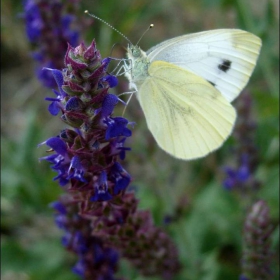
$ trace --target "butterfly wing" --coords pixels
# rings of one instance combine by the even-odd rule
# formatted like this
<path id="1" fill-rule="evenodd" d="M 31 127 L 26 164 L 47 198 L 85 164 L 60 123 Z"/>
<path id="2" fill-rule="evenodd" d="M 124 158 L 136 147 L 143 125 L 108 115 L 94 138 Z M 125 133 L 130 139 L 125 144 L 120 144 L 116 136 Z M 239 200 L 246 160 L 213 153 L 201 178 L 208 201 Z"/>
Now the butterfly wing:
<path id="1" fill-rule="evenodd" d="M 180 36 L 166 41 L 148 50 L 147 55 L 151 62 L 156 61 L 166 61 L 181 67 L 194 73 L 202 77 L 210 83 L 221 92 L 224 97 L 230 102 L 236 98 L 247 83 L 254 69 L 261 47 L 261 40 L 256 36 L 245 31 L 234 29 L 220 29 Z"/>
<path id="2" fill-rule="evenodd" d="M 223 97 L 221 93 L 202 78 L 182 68 L 163 61 L 156 61 L 150 64 L 148 71 L 149 75 L 140 87 L 137 95 L 141 106 L 144 112 L 148 126 L 155 139 L 161 148 L 175 157 L 187 160 L 202 157 L 221 146 L 231 132 L 235 121 L 236 115 L 235 110 L 227 100 Z"/>

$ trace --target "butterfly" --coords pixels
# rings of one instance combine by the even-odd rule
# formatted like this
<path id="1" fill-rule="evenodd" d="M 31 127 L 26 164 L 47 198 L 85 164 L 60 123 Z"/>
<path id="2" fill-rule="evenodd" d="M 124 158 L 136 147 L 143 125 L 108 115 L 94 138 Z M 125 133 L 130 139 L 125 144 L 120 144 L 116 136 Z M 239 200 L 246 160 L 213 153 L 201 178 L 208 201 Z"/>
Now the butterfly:
<path id="1" fill-rule="evenodd" d="M 129 81 L 131 89 L 136 90 L 136 94 L 144 113 L 148 127 L 159 146 L 165 151 L 176 158 L 189 160 L 203 157 L 219 148 L 226 140 L 232 132 L 236 118 L 236 112 L 231 103 L 240 93 L 247 83 L 255 67 L 261 48 L 261 39 L 246 31 L 235 29 L 219 29 L 184 35 L 167 40 L 153 47 L 145 53 L 139 46 L 128 45 L 127 54 L 128 62 L 125 66 L 125 74 Z"/>

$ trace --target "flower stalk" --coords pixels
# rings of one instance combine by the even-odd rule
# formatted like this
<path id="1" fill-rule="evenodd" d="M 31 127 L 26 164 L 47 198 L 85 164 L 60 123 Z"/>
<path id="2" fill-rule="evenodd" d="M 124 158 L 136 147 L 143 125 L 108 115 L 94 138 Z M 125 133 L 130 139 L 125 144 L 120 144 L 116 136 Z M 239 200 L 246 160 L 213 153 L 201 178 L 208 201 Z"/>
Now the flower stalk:
<path id="1" fill-rule="evenodd" d="M 270 221 L 269 208 L 265 201 L 260 200 L 253 204 L 253 205 L 245 220 L 243 239 L 243 247 L 242 270 L 242 276 L 239 278 L 242 280 L 268 280 L 273 279 L 273 274 L 271 268 L 272 257 L 271 246 L 271 234 L 273 230 L 273 227 Z"/>
<path id="2" fill-rule="evenodd" d="M 78 255 L 78 261 L 72 270 L 85 279 L 118 279 L 113 275 L 117 270 L 119 257 L 126 257 L 143 275 L 150 276 L 160 275 L 163 279 L 170 280 L 179 269 L 178 254 L 177 249 L 167 234 L 153 224 L 151 213 L 147 211 L 141 211 L 137 210 L 138 202 L 133 192 L 126 191 L 132 178 L 124 168 L 122 162 L 130 148 L 125 145 L 126 139 L 131 136 L 133 124 L 123 117 L 113 117 L 114 108 L 120 100 L 108 91 L 117 85 L 117 78 L 107 73 L 110 58 L 102 59 L 94 41 L 87 48 L 83 42 L 75 48 L 69 45 L 65 58 L 65 67 L 62 71 L 48 68 L 44 70 L 51 72 L 57 84 L 58 89 L 53 91 L 56 96 L 46 98 L 49 103 L 49 112 L 55 116 L 61 112 L 61 120 L 73 128 L 64 130 L 56 137 L 52 137 L 41 143 L 47 145 L 50 149 L 51 154 L 42 158 L 52 163 L 52 169 L 59 174 L 53 180 L 57 180 L 66 193 L 51 205 L 56 211 L 56 221 L 59 227 L 64 230 L 63 245 L 69 250 Z"/>

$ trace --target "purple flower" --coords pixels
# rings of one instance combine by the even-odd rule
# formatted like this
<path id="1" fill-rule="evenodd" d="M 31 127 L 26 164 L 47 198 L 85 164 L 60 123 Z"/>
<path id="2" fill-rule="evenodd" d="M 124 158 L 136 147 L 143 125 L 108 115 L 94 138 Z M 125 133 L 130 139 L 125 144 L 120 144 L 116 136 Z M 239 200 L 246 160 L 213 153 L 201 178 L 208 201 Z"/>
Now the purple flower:
<path id="1" fill-rule="evenodd" d="M 69 176 L 66 178 L 69 179 L 73 178 L 85 183 L 88 181 L 84 178 L 84 169 L 78 156 L 74 156 L 71 160 L 68 172 Z M 73 170 L 72 172 L 70 171 Z"/>
<path id="2" fill-rule="evenodd" d="M 112 199 L 112 195 L 109 192 L 108 188 L 107 175 L 105 171 L 102 171 L 99 177 L 98 183 L 94 186 L 94 196 L 91 197 L 91 201 L 107 201 Z"/>
<path id="3" fill-rule="evenodd" d="M 125 144 L 126 137 L 122 137 L 124 138 L 115 138 L 115 140 L 111 141 L 111 153 L 112 155 L 117 154 L 119 154 L 120 159 L 123 160 L 124 160 L 126 155 L 126 151 L 130 151 L 132 149 L 128 147 L 124 147 L 124 142 Z"/>
<path id="4" fill-rule="evenodd" d="M 66 93 L 64 92 L 62 88 L 63 82 L 63 76 L 61 71 L 55 69 L 45 68 L 44 67 L 44 72 L 52 74 L 56 82 L 59 92 L 58 92 L 55 90 L 53 90 L 57 97 L 55 98 L 48 98 L 50 97 L 45 98 L 45 100 L 50 101 L 52 101 L 48 108 L 49 112 L 53 115 L 56 116 L 63 107 L 63 104 L 60 102 L 66 97 Z"/>
<path id="5" fill-rule="evenodd" d="M 61 111 L 63 120 L 70 125 L 78 129 L 79 133 L 68 130 L 61 133 L 60 137 L 55 138 L 58 143 L 64 147 L 64 154 L 57 152 L 57 154 L 41 158 L 55 164 L 51 167 L 59 173 L 54 179 L 59 179 L 61 185 L 64 186 L 71 181 L 73 189 L 83 188 L 92 189 L 91 201 L 108 201 L 115 195 L 126 188 L 130 180 L 128 174 L 122 175 L 118 174 L 118 181 L 116 172 L 110 176 L 111 183 L 108 187 L 106 179 L 107 174 L 98 167 L 100 158 L 108 157 L 108 167 L 103 170 L 111 170 L 111 162 L 118 157 L 124 160 L 126 151 L 131 149 L 124 146 L 125 138 L 131 136 L 131 132 L 126 126 L 130 123 L 124 118 L 111 116 L 119 100 L 115 95 L 107 93 L 110 86 L 106 69 L 110 60 L 101 60 L 99 52 L 95 48 L 94 42 L 87 48 L 83 43 L 76 48 L 69 46 L 65 60 L 68 67 L 61 71 L 53 69 L 47 69 L 53 76 L 56 82 L 59 91 L 54 91 L 58 98 L 45 98 L 50 101 L 49 110 L 52 115 L 56 115 Z M 93 74 L 88 73 L 82 80 L 81 78 L 86 68 L 92 68 Z M 89 86 L 96 90 L 96 94 L 83 91 L 90 90 Z M 109 141 L 106 150 L 101 143 L 105 141 Z M 50 144 L 50 139 L 41 144 Z M 106 130 L 104 130 L 104 125 L 108 124 Z M 56 151 L 57 147 L 51 147 Z M 102 88 L 101 92 L 98 88 Z M 92 178 L 99 178 L 98 180 Z"/>
<path id="6" fill-rule="evenodd" d="M 52 163 L 53 163 L 52 168 L 54 170 L 58 172 L 58 176 L 57 176 L 53 179 L 55 180 L 59 179 L 59 182 L 61 186 L 65 186 L 69 181 L 67 178 L 68 174 L 67 175 L 67 170 L 70 163 L 70 161 L 69 157 L 67 153 L 67 146 L 64 141 L 57 137 L 53 137 L 38 145 L 40 146 L 44 144 L 48 145 L 53 150 L 57 153 L 52 155 L 40 158 L 40 160 L 46 160 Z"/>
<path id="7" fill-rule="evenodd" d="M 223 183 L 225 189 L 231 190 L 231 189 L 240 187 L 241 188 L 249 179 L 251 174 L 250 173 L 249 168 L 246 162 L 243 162 L 241 166 L 236 169 L 231 168 L 229 167 L 225 167 L 224 170 L 227 176 Z"/>
<path id="8" fill-rule="evenodd" d="M 126 189 L 130 182 L 131 178 L 130 176 L 125 169 L 123 169 L 121 165 L 117 162 L 116 161 L 111 169 L 109 176 L 115 184 L 114 190 L 114 194 L 118 194 L 121 191 Z"/>
<path id="9" fill-rule="evenodd" d="M 120 117 L 116 117 L 114 118 L 110 118 L 104 119 L 104 122 L 107 126 L 106 135 L 105 137 L 108 141 L 108 139 L 120 136 L 130 137 L 131 135 L 131 130 L 128 129 L 127 126 L 130 123 L 124 118 Z"/>

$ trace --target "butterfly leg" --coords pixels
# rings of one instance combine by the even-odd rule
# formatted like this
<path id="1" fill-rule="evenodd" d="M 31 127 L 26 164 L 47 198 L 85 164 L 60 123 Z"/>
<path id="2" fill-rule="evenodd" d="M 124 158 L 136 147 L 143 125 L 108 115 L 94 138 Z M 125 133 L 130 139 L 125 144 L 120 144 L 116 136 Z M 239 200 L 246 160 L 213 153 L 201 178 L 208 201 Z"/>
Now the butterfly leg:
<path id="1" fill-rule="evenodd" d="M 111 74 L 116 76 L 120 76 L 124 75 L 127 71 L 131 71 L 131 65 L 130 67 L 131 63 L 126 61 L 131 59 L 118 59 L 114 58 L 114 60 L 120 60 L 116 66 L 111 72 Z M 123 64 L 123 65 L 120 64 L 124 63 Z"/>
<path id="2" fill-rule="evenodd" d="M 124 65 L 120 66 L 120 65 L 123 61 L 123 59 L 112 58 L 112 60 L 119 61 L 117 65 L 115 67 L 111 72 L 112 75 L 116 75 L 116 76 L 120 74 L 118 74 L 120 71 L 120 69 L 124 68 Z"/>
<path id="3" fill-rule="evenodd" d="M 130 94 L 129 98 L 128 98 L 127 102 L 122 102 L 125 106 L 123 111 L 122 116 L 124 116 L 124 114 L 129 103 L 134 93 L 138 92 L 136 91 L 132 91 L 130 92 L 124 92 L 118 95 L 118 97 L 123 95 Z M 119 100 L 121 100 L 120 98 Z"/>

